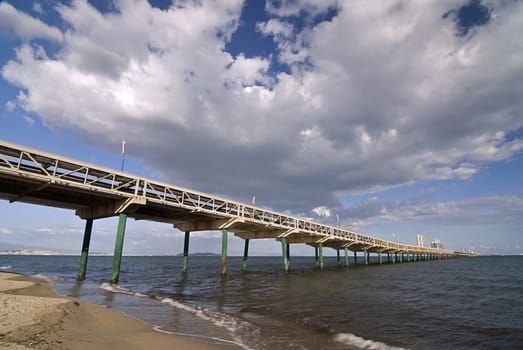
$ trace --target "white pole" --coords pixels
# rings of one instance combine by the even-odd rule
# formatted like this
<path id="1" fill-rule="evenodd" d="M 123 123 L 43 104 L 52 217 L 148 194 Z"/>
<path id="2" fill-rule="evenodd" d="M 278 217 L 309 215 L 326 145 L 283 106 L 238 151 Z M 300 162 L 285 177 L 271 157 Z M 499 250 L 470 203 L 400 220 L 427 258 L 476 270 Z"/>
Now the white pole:
<path id="1" fill-rule="evenodd" d="M 125 147 L 126 141 L 122 141 L 122 156 L 121 171 L 125 170 L 124 169 L 125 159 Z"/>

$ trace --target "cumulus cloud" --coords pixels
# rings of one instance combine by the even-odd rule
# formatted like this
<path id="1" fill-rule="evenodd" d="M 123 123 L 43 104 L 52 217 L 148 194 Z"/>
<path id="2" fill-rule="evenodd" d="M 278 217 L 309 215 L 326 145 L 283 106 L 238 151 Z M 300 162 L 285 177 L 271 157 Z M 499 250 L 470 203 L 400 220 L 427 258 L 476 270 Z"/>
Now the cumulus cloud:
<path id="1" fill-rule="evenodd" d="M 291 0 L 268 0 L 266 3 L 266 11 L 272 14 L 282 17 L 298 16 L 298 15 L 306 13 L 310 15 L 317 15 L 322 14 L 331 9 L 339 7 L 338 1 L 334 0 L 322 0 L 324 1 L 306 0 L 297 1 Z"/>
<path id="2" fill-rule="evenodd" d="M 293 33 L 293 26 L 289 23 L 282 21 L 273 18 L 266 22 L 257 23 L 256 27 L 262 34 L 267 35 L 275 36 L 276 38 L 287 39 L 291 37 Z"/>
<path id="3" fill-rule="evenodd" d="M 316 215 L 320 217 L 330 217 L 331 215 L 330 209 L 324 206 L 320 206 L 322 207 L 317 207 L 312 210 L 312 212 Z"/>
<path id="4" fill-rule="evenodd" d="M 523 199 L 514 195 L 491 195 L 493 196 L 476 197 L 453 201 L 443 202 L 431 202 L 419 201 L 420 196 L 410 201 L 401 201 L 387 202 L 380 201 L 378 197 L 372 197 L 363 201 L 358 205 L 348 208 L 324 208 L 324 210 L 339 210 L 344 227 L 353 229 L 373 225 L 379 220 L 408 223 L 419 223 L 443 225 L 467 225 L 504 224 L 519 221 L 523 214 Z M 335 224 L 331 218 L 330 223 Z"/>
<path id="5" fill-rule="evenodd" d="M 35 120 L 32 117 L 25 115 L 24 114 L 23 118 L 27 125 L 32 126 L 35 124 Z"/>
<path id="6" fill-rule="evenodd" d="M 13 34 L 22 40 L 27 41 L 37 38 L 49 39 L 60 42 L 62 39 L 62 33 L 57 27 L 50 26 L 35 18 L 18 10 L 10 4 L 5 1 L 0 2 L 0 32 L 11 33 Z M 36 6 L 35 11 L 39 8 Z"/>
<path id="7" fill-rule="evenodd" d="M 72 129 L 84 139 L 115 150 L 121 139 L 132 140 L 134 155 L 147 166 L 160 170 L 164 181 L 222 194 L 248 202 L 256 194 L 258 205 L 307 213 L 317 207 L 339 207 L 339 196 L 433 180 L 466 179 L 477 173 L 483 165 L 509 159 L 523 149 L 523 140 L 505 136 L 523 127 L 523 83 L 523 43 L 515 33 L 522 31 L 523 2 L 493 2 L 490 21 L 466 36 L 456 35 L 456 22 L 444 14 L 465 4 L 462 0 L 439 2 L 404 1 L 399 3 L 358 1 L 342 2 L 267 2 L 268 13 L 277 17 L 257 26 L 261 32 L 274 37 L 278 57 L 234 57 L 224 49 L 238 25 L 242 7 L 240 0 L 177 3 L 166 10 L 151 7 L 147 1 L 116 1 L 114 12 L 102 13 L 83 0 L 57 6 L 64 32 L 22 13 L 3 1 L 0 13 L 13 10 L 22 22 L 40 23 L 47 38 L 55 40 L 64 37 L 59 50 L 51 56 L 42 45 L 22 44 L 17 48 L 16 57 L 2 67 L 2 78 L 21 89 L 16 102 L 24 111 L 37 114 L 47 127 Z M 335 8 L 337 13 L 328 21 L 316 20 L 297 27 L 285 18 L 307 11 L 315 16 Z M 271 58 L 290 64 L 290 72 L 269 73 Z M 381 209 L 368 202 L 367 210 L 380 213 Z M 25 40 L 33 39 L 35 30 L 30 31 Z"/>

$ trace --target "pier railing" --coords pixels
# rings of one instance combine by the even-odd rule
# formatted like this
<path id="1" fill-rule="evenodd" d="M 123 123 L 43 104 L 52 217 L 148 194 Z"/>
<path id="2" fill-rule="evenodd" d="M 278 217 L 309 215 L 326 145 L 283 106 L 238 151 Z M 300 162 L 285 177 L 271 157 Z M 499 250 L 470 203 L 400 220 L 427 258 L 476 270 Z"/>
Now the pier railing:
<path id="1" fill-rule="evenodd" d="M 455 255 L 453 251 L 423 247 L 388 241 L 357 232 L 319 223 L 306 219 L 283 214 L 274 211 L 161 182 L 147 179 L 124 172 L 87 163 L 4 141 L 0 141 L 0 197 L 12 201 L 26 201 L 40 204 L 62 206 L 66 208 L 79 209 L 86 206 L 85 202 L 75 200 L 79 194 L 89 196 L 93 201 L 100 200 L 135 198 L 145 198 L 145 203 L 167 208 L 175 208 L 186 216 L 193 214 L 205 215 L 213 218 L 230 219 L 239 218 L 242 222 L 265 228 L 286 232 L 318 238 L 318 242 L 334 244 L 337 248 L 349 248 L 354 246 L 375 252 L 384 252 Z M 63 192 L 65 199 L 39 197 L 38 193 L 43 193 L 48 186 Z M 15 192 L 8 189 L 15 184 L 20 184 Z M 154 221 L 154 215 L 147 218 Z"/>

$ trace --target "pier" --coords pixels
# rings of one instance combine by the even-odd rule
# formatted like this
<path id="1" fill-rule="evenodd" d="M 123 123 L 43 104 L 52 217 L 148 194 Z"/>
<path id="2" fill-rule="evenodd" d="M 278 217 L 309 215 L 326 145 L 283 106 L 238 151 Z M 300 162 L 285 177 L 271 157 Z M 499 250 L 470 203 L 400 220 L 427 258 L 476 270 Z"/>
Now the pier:
<path id="1" fill-rule="evenodd" d="M 336 249 L 338 265 L 341 265 L 341 251 L 344 255 L 344 265 L 349 266 L 349 251 L 353 252 L 356 260 L 358 252 L 363 252 L 363 263 L 369 265 L 369 254 L 377 254 L 380 264 L 442 259 L 469 255 L 460 252 L 392 242 L 356 232 L 288 215 L 169 184 L 140 177 L 125 172 L 99 166 L 0 140 L 0 198 L 12 202 L 23 202 L 74 210 L 77 216 L 85 220 L 85 228 L 82 246 L 78 279 L 85 279 L 93 220 L 114 216 L 118 216 L 111 279 L 112 283 L 118 283 L 127 218 L 167 223 L 185 233 L 182 271 L 187 272 L 190 232 L 218 230 L 222 232 L 222 259 L 221 274 L 227 274 L 227 245 L 229 232 L 244 240 L 243 268 L 247 268 L 250 239 L 272 239 L 281 242 L 283 262 L 283 268 L 287 271 L 290 266 L 290 244 L 307 244 L 314 247 L 317 268 L 323 268 L 323 248 Z"/>

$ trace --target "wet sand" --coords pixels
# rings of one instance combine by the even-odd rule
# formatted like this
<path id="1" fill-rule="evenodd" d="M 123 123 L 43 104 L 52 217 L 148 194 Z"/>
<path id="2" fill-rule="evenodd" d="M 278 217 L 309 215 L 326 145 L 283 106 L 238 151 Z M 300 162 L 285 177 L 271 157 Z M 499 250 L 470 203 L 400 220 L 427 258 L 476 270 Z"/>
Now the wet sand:
<path id="1" fill-rule="evenodd" d="M 155 331 L 152 327 L 138 320 L 124 315 L 115 311 L 77 299 L 59 296 L 54 293 L 52 287 L 45 281 L 20 275 L 0 272 L 0 349 L 20 350 L 29 349 L 112 349 L 116 350 L 157 349 L 210 350 L 232 350 L 241 348 L 233 345 L 212 344 L 185 339 L 180 337 Z"/>

